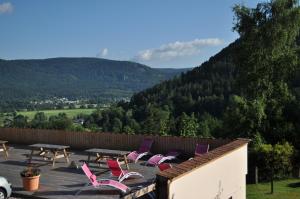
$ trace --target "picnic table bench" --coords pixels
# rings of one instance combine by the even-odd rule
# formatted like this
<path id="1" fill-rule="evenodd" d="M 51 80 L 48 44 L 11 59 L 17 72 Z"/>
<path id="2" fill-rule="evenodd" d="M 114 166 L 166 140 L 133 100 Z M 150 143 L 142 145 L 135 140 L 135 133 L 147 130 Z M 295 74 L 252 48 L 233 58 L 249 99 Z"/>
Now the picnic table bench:
<path id="1" fill-rule="evenodd" d="M 95 162 L 99 163 L 98 162 L 105 157 L 117 158 L 118 159 L 123 159 L 125 164 L 127 168 L 128 169 L 129 169 L 128 160 L 127 161 L 127 156 L 130 152 L 130 151 L 112 150 L 108 149 L 92 148 L 84 151 L 87 153 L 88 153 L 88 158 L 87 163 L 90 163 L 92 154 L 93 155 L 97 155 L 96 156 Z M 119 162 L 122 163 L 124 162 Z"/>
<path id="2" fill-rule="evenodd" d="M 56 166 L 55 165 L 55 160 L 61 158 L 65 158 L 67 163 L 69 163 L 69 155 L 66 150 L 66 149 L 70 148 L 69 146 L 59 145 L 47 144 L 43 144 L 39 143 L 37 144 L 29 145 L 29 146 L 31 149 L 31 153 L 30 153 L 28 161 L 29 163 L 30 164 L 32 160 L 32 157 L 35 156 L 43 157 L 45 160 L 48 159 L 52 160 L 52 167 Z M 36 152 L 38 153 L 35 153 Z"/>
<path id="3" fill-rule="evenodd" d="M 9 141 L 0 140 L 0 152 L 4 152 L 4 156 L 6 160 L 8 157 L 8 149 L 6 145 L 6 143 Z"/>

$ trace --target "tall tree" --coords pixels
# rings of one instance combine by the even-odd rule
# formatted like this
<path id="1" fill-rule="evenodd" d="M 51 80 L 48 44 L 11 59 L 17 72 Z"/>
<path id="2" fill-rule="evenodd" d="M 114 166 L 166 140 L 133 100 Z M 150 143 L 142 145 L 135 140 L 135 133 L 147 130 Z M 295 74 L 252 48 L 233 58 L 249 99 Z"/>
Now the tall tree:
<path id="1" fill-rule="evenodd" d="M 284 112 L 287 105 L 293 102 L 294 98 L 290 91 L 288 86 L 291 75 L 298 66 L 298 57 L 299 47 L 297 44 L 296 39 L 299 34 L 300 26 L 300 10 L 296 3 L 296 0 L 274 0 L 266 3 L 259 3 L 256 8 L 252 9 L 241 5 L 237 5 L 233 8 L 236 18 L 236 23 L 234 28 L 240 35 L 239 43 L 235 55 L 235 63 L 237 67 L 238 77 L 237 84 L 239 88 L 240 94 L 244 97 L 248 104 L 252 104 L 256 101 L 260 101 L 260 103 L 266 116 L 259 130 L 268 141 L 274 144 L 281 140 L 286 138 L 293 128 L 290 122 L 285 119 Z"/>
<path id="2" fill-rule="evenodd" d="M 296 41 L 300 28 L 300 10 L 296 0 L 274 0 L 264 3 L 259 3 L 256 8 L 251 9 L 241 5 L 237 5 L 233 8 L 236 18 L 236 22 L 234 29 L 240 34 L 239 45 L 236 52 L 235 61 L 238 73 L 238 82 L 240 94 L 245 98 L 244 108 L 245 118 L 255 121 L 263 122 L 259 126 L 255 125 L 254 128 L 258 130 L 269 143 L 274 144 L 290 137 L 288 135 L 292 133 L 294 127 L 291 121 L 287 119 L 284 113 L 287 106 L 292 103 L 295 99 L 291 93 L 288 86 L 292 74 L 298 66 L 298 59 L 299 47 Z M 275 163 L 275 147 L 270 147 L 271 152 L 269 153 L 271 157 L 271 174 L 271 193 L 273 193 L 273 181 L 274 171 L 277 165 Z M 264 116 L 263 121 L 258 118 L 248 118 L 251 111 L 247 111 L 247 107 L 252 104 L 255 105 L 255 101 L 259 102 L 259 114 L 252 114 L 249 116 Z M 269 158 L 266 154 L 264 158 Z"/>
<path id="3" fill-rule="evenodd" d="M 292 168 L 292 164 L 291 159 L 294 152 L 294 151 L 293 147 L 288 143 L 286 142 L 282 144 L 277 144 L 273 146 L 269 144 L 263 144 L 257 147 L 258 159 L 257 159 L 262 169 L 263 167 L 271 181 L 271 193 L 275 192 L 274 191 L 273 180 L 276 176 L 289 176 L 291 172 Z"/>
<path id="4" fill-rule="evenodd" d="M 276 92 L 276 88 L 280 87 L 287 81 L 291 74 L 295 69 L 298 63 L 297 52 L 299 48 L 296 44 L 296 37 L 298 36 L 300 27 L 300 12 L 295 0 L 275 0 L 265 3 L 259 3 L 256 8 L 252 9 L 237 4 L 233 9 L 236 17 L 236 23 L 233 29 L 237 31 L 240 35 L 240 44 L 235 53 L 235 60 L 239 74 L 238 82 L 240 86 L 241 93 L 251 99 L 255 99 L 258 97 L 272 97 Z"/>

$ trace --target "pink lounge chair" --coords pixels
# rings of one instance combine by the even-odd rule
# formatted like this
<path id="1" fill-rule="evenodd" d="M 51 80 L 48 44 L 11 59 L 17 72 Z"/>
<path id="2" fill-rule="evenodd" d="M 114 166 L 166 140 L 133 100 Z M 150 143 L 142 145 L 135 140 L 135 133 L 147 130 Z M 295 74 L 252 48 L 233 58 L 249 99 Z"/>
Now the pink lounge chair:
<path id="1" fill-rule="evenodd" d="M 140 173 L 136 172 L 130 172 L 127 170 L 123 170 L 120 165 L 118 161 L 116 160 L 107 160 L 107 164 L 111 172 L 112 176 L 118 177 L 119 182 L 121 182 L 126 179 L 130 177 L 135 176 L 143 177 Z"/>
<path id="2" fill-rule="evenodd" d="M 159 164 L 158 167 L 160 170 L 161 171 L 163 171 L 167 169 L 172 168 L 172 165 L 167 163 L 161 163 L 163 164 Z"/>
<path id="3" fill-rule="evenodd" d="M 130 160 L 136 163 L 137 163 L 138 160 L 144 156 L 149 154 L 150 152 L 151 147 L 153 143 L 153 140 L 151 139 L 144 139 L 144 140 L 138 151 L 134 151 L 130 153 L 130 154 L 126 157 Z"/>
<path id="4" fill-rule="evenodd" d="M 98 188 L 102 186 L 109 186 L 118 189 L 124 193 L 130 191 L 129 187 L 117 181 L 109 179 L 101 179 L 97 180 L 95 175 L 93 174 L 92 173 L 86 164 L 85 162 L 81 167 L 87 177 L 88 177 L 89 181 L 84 187 L 77 192 L 76 193 L 75 195 L 78 195 L 81 191 L 82 193 L 83 188 L 90 186 L 93 186 L 94 188 Z"/>
<path id="5" fill-rule="evenodd" d="M 209 144 L 197 144 L 196 147 L 195 152 L 195 156 L 199 156 L 208 152 L 209 150 Z"/>
<path id="6" fill-rule="evenodd" d="M 153 156 L 147 161 L 147 165 L 153 165 L 155 166 L 160 164 L 168 160 L 172 160 L 178 157 L 181 154 L 177 151 L 172 151 L 168 152 L 165 156 L 161 154 L 158 154 Z"/>

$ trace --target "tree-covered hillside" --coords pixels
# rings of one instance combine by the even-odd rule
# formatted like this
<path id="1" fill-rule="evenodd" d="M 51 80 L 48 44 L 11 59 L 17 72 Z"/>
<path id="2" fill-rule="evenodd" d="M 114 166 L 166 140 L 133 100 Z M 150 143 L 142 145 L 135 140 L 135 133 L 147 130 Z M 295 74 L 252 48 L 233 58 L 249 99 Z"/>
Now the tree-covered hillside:
<path id="1" fill-rule="evenodd" d="M 66 97 L 70 99 L 76 99 L 80 98 L 89 99 L 100 99 L 107 100 L 120 99 L 125 97 L 129 97 L 135 92 L 142 90 L 162 81 L 170 78 L 185 71 L 185 69 L 163 69 L 165 70 L 151 68 L 141 64 L 125 61 L 117 61 L 94 58 L 51 58 L 53 59 L 35 60 L 0 60 L 0 106 L 3 107 L 14 104 L 18 107 L 18 102 L 35 99 L 46 99 L 52 97 Z"/>
<path id="2" fill-rule="evenodd" d="M 171 80 L 168 80 L 144 91 L 138 93 L 133 96 L 129 104 L 129 108 L 140 107 L 138 108 L 145 107 L 149 104 L 160 107 L 167 106 L 175 117 L 179 116 L 183 112 L 190 114 L 193 112 L 201 114 L 207 112 L 215 116 L 220 116 L 226 106 L 229 97 L 233 92 L 233 81 L 235 77 L 235 68 L 232 59 L 232 54 L 236 45 L 236 41 L 217 54 L 209 59 L 208 61 L 188 72 Z"/>

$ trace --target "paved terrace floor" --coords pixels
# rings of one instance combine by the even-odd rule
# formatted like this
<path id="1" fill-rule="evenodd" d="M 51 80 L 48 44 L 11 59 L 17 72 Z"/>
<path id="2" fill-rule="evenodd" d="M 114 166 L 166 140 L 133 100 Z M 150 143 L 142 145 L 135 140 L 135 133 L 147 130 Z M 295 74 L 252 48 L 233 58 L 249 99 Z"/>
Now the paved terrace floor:
<path id="1" fill-rule="evenodd" d="M 38 164 L 41 170 L 40 187 L 38 191 L 34 192 L 28 192 L 23 190 L 22 185 L 22 181 L 20 175 L 20 171 L 24 169 L 27 165 L 25 154 L 31 153 L 28 147 L 19 145 L 14 147 L 9 152 L 9 156 L 8 161 L 4 159 L 3 153 L 0 153 L 0 176 L 6 177 L 12 184 L 13 188 L 13 192 L 19 196 L 26 196 L 30 198 L 66 199 L 69 198 L 91 199 L 95 198 L 112 199 L 120 198 L 120 192 L 114 188 L 106 187 L 101 187 L 99 190 L 92 187 L 85 188 L 78 197 L 73 195 L 89 181 L 84 174 L 81 169 L 68 168 L 68 164 L 66 163 L 64 158 L 57 160 L 54 169 L 50 162 L 38 157 L 34 157 L 32 163 Z M 158 171 L 157 168 L 144 165 L 145 161 L 140 161 L 138 164 L 130 163 L 130 170 L 139 172 L 145 177 L 125 180 L 124 183 L 131 188 L 135 189 L 139 189 L 139 186 L 145 186 L 151 184 L 155 178 Z M 97 164 L 90 164 L 90 169 L 100 178 L 111 178 L 109 170 L 103 166 L 101 169 Z M 72 151 L 70 158 L 71 161 L 75 161 L 77 165 L 81 165 L 83 160 L 87 160 L 87 154 L 80 151 Z M 122 168 L 126 168 L 124 164 Z"/>

